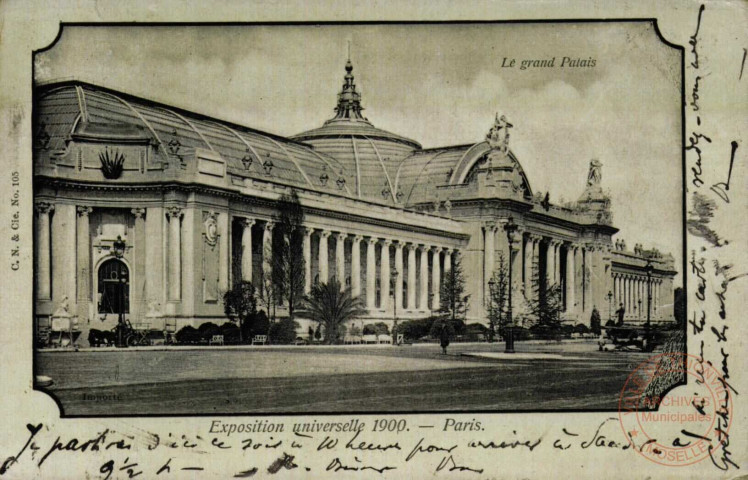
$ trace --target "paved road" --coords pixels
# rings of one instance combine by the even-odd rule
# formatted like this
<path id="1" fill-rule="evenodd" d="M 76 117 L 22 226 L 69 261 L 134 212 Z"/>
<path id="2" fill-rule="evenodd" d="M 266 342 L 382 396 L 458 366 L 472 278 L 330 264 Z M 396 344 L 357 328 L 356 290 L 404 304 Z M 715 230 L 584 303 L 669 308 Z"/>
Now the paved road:
<path id="1" fill-rule="evenodd" d="M 579 409 L 615 410 L 619 393 L 629 373 L 648 355 L 636 352 L 598 352 L 594 343 L 572 343 L 544 345 L 520 343 L 516 350 L 530 354 L 516 359 L 466 357 L 460 353 L 501 352 L 504 345 L 452 345 L 448 356 L 441 355 L 439 345 L 362 348 L 258 348 L 245 350 L 130 351 L 108 351 L 60 353 L 42 352 L 37 355 L 36 374 L 51 376 L 55 383 L 49 390 L 60 400 L 67 415 L 283 413 L 446 411 L 493 411 Z"/>

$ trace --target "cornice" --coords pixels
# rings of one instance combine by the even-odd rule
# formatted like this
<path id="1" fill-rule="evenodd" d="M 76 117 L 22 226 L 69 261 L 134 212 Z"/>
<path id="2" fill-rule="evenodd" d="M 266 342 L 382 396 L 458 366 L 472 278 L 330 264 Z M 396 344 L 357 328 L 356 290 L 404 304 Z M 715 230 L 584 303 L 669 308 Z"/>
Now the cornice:
<path id="1" fill-rule="evenodd" d="M 34 179 L 37 186 L 47 186 L 57 189 L 63 188 L 72 190 L 118 192 L 158 192 L 162 195 L 169 191 L 179 191 L 189 193 L 201 193 L 221 197 L 240 202 L 270 208 L 275 208 L 276 201 L 246 195 L 236 191 L 231 191 L 209 186 L 171 181 L 150 183 L 146 184 L 140 183 L 91 183 L 50 178 L 38 176 Z M 360 215 L 327 210 L 320 208 L 301 205 L 306 212 L 323 217 L 387 228 L 405 229 L 410 232 L 466 241 L 470 239 L 470 234 L 449 232 L 407 223 L 393 222 Z M 419 212 L 411 212 L 417 215 Z"/>

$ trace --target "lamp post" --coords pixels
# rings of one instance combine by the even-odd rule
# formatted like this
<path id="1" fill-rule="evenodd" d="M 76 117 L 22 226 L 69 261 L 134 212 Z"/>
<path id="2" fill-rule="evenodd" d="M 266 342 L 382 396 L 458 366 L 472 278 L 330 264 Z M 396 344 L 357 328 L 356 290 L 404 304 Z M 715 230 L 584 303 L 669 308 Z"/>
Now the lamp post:
<path id="1" fill-rule="evenodd" d="M 505 353 L 514 353 L 513 323 L 512 310 L 512 292 L 513 288 L 512 281 L 512 269 L 513 265 L 512 258 L 512 252 L 515 232 L 518 228 L 513 219 L 510 215 L 504 225 L 504 230 L 506 231 L 509 247 L 508 272 L 508 297 L 507 320 L 507 331 Z"/>
<path id="2" fill-rule="evenodd" d="M 650 260 L 648 260 L 645 268 L 647 276 L 647 307 L 646 328 L 649 329 L 650 327 L 650 323 L 651 317 L 650 319 L 651 301 L 651 276 L 653 271 L 653 267 Z"/>
<path id="3" fill-rule="evenodd" d="M 125 288 L 127 284 L 127 274 L 125 270 L 119 267 L 117 272 L 118 300 L 118 318 L 116 342 L 116 347 L 121 348 L 127 348 L 126 339 L 124 338 L 125 320 L 124 312 L 125 298 Z M 116 258 L 121 258 L 124 254 L 126 247 L 125 241 L 119 235 L 112 245 L 113 253 Z"/>
<path id="4" fill-rule="evenodd" d="M 609 306 L 609 320 L 612 320 L 612 300 L 613 294 L 610 290 L 606 296 L 608 300 Z"/>
<path id="5" fill-rule="evenodd" d="M 495 282 L 493 278 L 488 282 L 489 288 L 489 321 L 490 325 L 489 336 L 489 342 L 493 342 L 494 328 L 495 317 L 494 316 L 494 309 L 495 287 Z"/>
<path id="6" fill-rule="evenodd" d="M 394 344 L 399 346 L 397 339 L 398 320 L 397 317 L 397 294 L 395 290 L 397 288 L 398 278 L 400 273 L 397 269 L 393 267 L 391 271 L 391 278 L 390 282 L 391 286 L 390 290 L 393 292 L 393 300 L 394 318 L 392 335 Z"/>

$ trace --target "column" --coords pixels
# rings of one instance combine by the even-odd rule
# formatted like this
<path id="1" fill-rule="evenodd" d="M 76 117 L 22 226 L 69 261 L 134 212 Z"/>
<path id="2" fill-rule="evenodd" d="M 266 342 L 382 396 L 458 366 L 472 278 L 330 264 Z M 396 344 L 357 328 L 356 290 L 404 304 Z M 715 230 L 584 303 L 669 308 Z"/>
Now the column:
<path id="1" fill-rule="evenodd" d="M 539 273 L 539 246 L 541 238 L 540 236 L 535 235 L 533 236 L 532 253 L 532 259 L 531 270 L 534 274 L 530 277 L 535 278 L 535 274 L 537 271 L 537 281 L 540 282 Z M 535 286 L 531 281 L 531 299 L 537 300 L 535 293 Z"/>
<path id="2" fill-rule="evenodd" d="M 403 242 L 399 240 L 395 246 L 395 290 L 394 294 L 395 302 L 395 306 L 398 310 L 403 308 L 403 277 L 404 273 L 403 262 Z"/>
<path id="3" fill-rule="evenodd" d="M 593 291 L 592 286 L 594 274 L 594 247 L 588 246 L 584 249 L 585 260 L 584 297 L 585 301 L 584 308 L 584 312 L 591 312 L 594 305 Z"/>
<path id="4" fill-rule="evenodd" d="M 36 280 L 37 298 L 42 299 L 51 299 L 51 268 L 50 215 L 54 209 L 54 205 L 44 202 L 35 204 L 38 215 L 37 226 L 37 236 L 36 240 L 37 250 L 36 254 L 37 260 L 37 271 Z"/>
<path id="5" fill-rule="evenodd" d="M 228 212 L 217 214 L 217 218 L 219 253 L 219 292 L 226 292 L 229 288 L 230 254 L 230 238 L 231 238 Z"/>
<path id="6" fill-rule="evenodd" d="M 142 317 L 147 311 L 142 309 L 147 305 L 146 280 L 147 272 L 146 253 L 145 208 L 132 208 L 131 212 L 135 218 L 134 229 L 134 244 L 132 261 L 133 269 L 130 274 L 130 311 L 131 317 L 137 319 Z M 88 293 L 88 253 L 90 249 L 88 245 L 88 214 L 81 211 L 88 207 L 78 207 L 79 221 L 78 242 L 84 241 L 87 245 L 79 250 L 79 266 L 86 264 L 83 271 L 87 273 L 84 279 L 80 269 L 78 278 L 79 289 L 84 288 Z M 88 294 L 81 296 L 79 291 L 79 312 L 87 312 L 78 314 L 83 319 L 88 311 Z M 85 239 L 80 238 L 84 235 L 80 228 L 85 228 Z M 82 263 L 80 256 L 83 252 L 85 257 Z M 87 304 L 81 306 L 81 301 Z"/>
<path id="7" fill-rule="evenodd" d="M 554 251 L 554 284 L 560 284 L 561 280 L 561 274 L 560 274 L 562 266 L 560 261 L 561 255 L 560 256 L 561 250 L 561 242 L 557 241 L 553 241 Z"/>
<path id="8" fill-rule="evenodd" d="M 440 310 L 440 281 L 441 277 L 440 270 L 440 255 L 441 247 L 433 247 L 432 262 L 432 310 L 436 311 Z M 493 249 L 492 254 L 493 256 Z"/>
<path id="9" fill-rule="evenodd" d="M 512 290 L 513 313 L 520 313 L 517 309 L 523 295 L 523 261 L 524 255 L 523 251 L 524 245 L 523 238 L 524 232 L 519 228 L 513 238 L 512 244 L 509 248 L 512 263 L 511 268 L 511 278 L 509 285 L 515 290 Z M 507 268 L 509 261 L 507 259 Z"/>
<path id="10" fill-rule="evenodd" d="M 375 247 L 377 242 L 377 238 L 369 237 L 367 240 L 367 260 L 366 267 L 367 265 L 366 278 L 366 301 L 367 307 L 371 312 L 375 307 L 375 298 L 376 266 Z"/>
<path id="11" fill-rule="evenodd" d="M 359 235 L 353 236 L 352 245 L 351 276 L 351 290 L 353 298 L 361 296 L 361 280 L 360 247 L 363 237 Z"/>
<path id="12" fill-rule="evenodd" d="M 452 254 L 453 250 L 449 248 L 445 248 L 444 251 L 444 275 L 445 279 L 446 277 L 450 272 L 451 270 L 452 260 Z"/>
<path id="13" fill-rule="evenodd" d="M 390 258 L 389 249 L 392 241 L 388 239 L 384 239 L 381 244 L 380 259 L 380 309 L 387 310 L 389 302 L 390 286 Z"/>
<path id="14" fill-rule="evenodd" d="M 255 220 L 249 218 L 241 220 L 242 229 L 241 245 L 242 249 L 241 264 L 241 270 L 242 280 L 246 282 L 252 282 L 252 227 L 255 223 Z"/>
<path id="15" fill-rule="evenodd" d="M 417 283 L 416 278 L 416 247 L 413 243 L 408 246 L 408 277 L 407 308 L 410 310 L 416 310 L 416 287 Z"/>
<path id="16" fill-rule="evenodd" d="M 275 224 L 271 221 L 266 221 L 263 230 L 263 247 L 262 251 L 263 259 L 263 275 L 264 283 L 263 288 L 268 288 L 268 286 L 272 284 L 272 261 L 273 263 L 272 240 L 273 231 Z"/>
<path id="17" fill-rule="evenodd" d="M 533 243 L 532 236 L 528 235 L 523 243 L 524 249 L 524 294 L 526 299 L 530 299 L 532 290 L 532 273 L 533 251 Z"/>
<path id="18" fill-rule="evenodd" d="M 341 232 L 336 234 L 336 274 L 338 281 L 340 284 L 341 290 L 344 290 L 346 285 L 345 266 L 345 241 L 347 234 Z"/>
<path id="19" fill-rule="evenodd" d="M 50 231 L 55 232 L 51 237 L 51 270 L 52 276 L 51 287 L 53 299 L 53 308 L 57 309 L 64 296 L 68 297 L 69 310 L 72 314 L 77 309 L 76 286 L 76 227 L 77 221 L 76 206 L 67 204 L 56 204 L 55 212 L 51 219 Z"/>
<path id="20" fill-rule="evenodd" d="M 183 214 L 181 207 L 170 207 L 166 210 L 169 221 L 169 300 L 177 301 L 181 299 L 181 225 L 180 225 Z"/>
<path id="21" fill-rule="evenodd" d="M 319 283 L 328 283 L 328 271 L 329 267 L 328 262 L 328 238 L 332 232 L 325 230 L 319 231 L 319 248 L 318 253 Z"/>
<path id="22" fill-rule="evenodd" d="M 494 272 L 495 232 L 495 223 L 489 222 L 484 225 L 484 272 L 483 293 L 484 305 L 487 305 L 490 300 L 489 285 Z"/>
<path id="23" fill-rule="evenodd" d="M 164 219 L 165 217 L 162 207 L 148 207 L 146 211 L 145 226 L 146 249 L 145 254 L 145 264 L 147 265 L 146 276 L 146 293 L 147 291 L 146 306 L 153 302 L 158 304 L 159 311 L 164 312 L 164 303 L 167 297 L 164 280 L 166 274 L 165 267 L 166 244 Z"/>
<path id="24" fill-rule="evenodd" d="M 419 249 L 421 254 L 420 263 L 420 293 L 419 306 L 420 310 L 428 310 L 428 250 L 425 245 L 419 245 Z"/>
<path id="25" fill-rule="evenodd" d="M 612 274 L 613 280 L 613 308 L 614 306 L 617 310 L 617 306 L 620 298 L 619 286 L 620 288 L 619 278 L 617 274 Z"/>
<path id="26" fill-rule="evenodd" d="M 89 303 L 92 297 L 90 281 L 91 277 L 91 261 L 90 232 L 89 214 L 92 212 L 92 208 L 85 206 L 77 206 L 77 213 L 78 217 L 77 232 L 77 296 L 78 310 L 77 314 L 80 320 L 89 319 Z M 136 239 L 140 240 L 144 236 L 142 216 L 145 210 L 143 209 L 133 209 L 133 213 L 137 210 L 140 212 L 140 216 L 136 216 Z M 141 279 L 145 278 L 141 267 L 140 273 Z M 141 244 L 139 251 L 143 252 L 143 247 Z M 140 220 L 140 226 L 138 223 L 138 217 Z"/>
<path id="27" fill-rule="evenodd" d="M 575 312 L 575 290 L 576 274 L 575 261 L 576 247 L 570 244 L 567 249 L 566 264 L 566 312 Z"/>
<path id="28" fill-rule="evenodd" d="M 303 226 L 302 234 L 303 232 L 302 247 L 302 253 L 304 261 L 304 294 L 310 294 L 312 283 L 312 273 L 311 250 L 311 239 L 312 229 Z"/>
<path id="29" fill-rule="evenodd" d="M 555 241 L 551 239 L 547 242 L 546 261 L 546 270 L 545 275 L 547 282 L 548 286 L 555 284 Z"/>
<path id="30" fill-rule="evenodd" d="M 626 309 L 629 315 L 633 315 L 633 302 L 632 300 L 633 296 L 632 283 L 632 279 L 630 275 L 626 275 Z"/>

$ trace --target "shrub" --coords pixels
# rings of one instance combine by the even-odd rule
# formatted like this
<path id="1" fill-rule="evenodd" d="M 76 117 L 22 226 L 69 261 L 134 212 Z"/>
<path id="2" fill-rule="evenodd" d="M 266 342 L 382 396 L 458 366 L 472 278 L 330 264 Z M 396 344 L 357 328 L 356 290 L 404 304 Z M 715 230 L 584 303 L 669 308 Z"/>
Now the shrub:
<path id="1" fill-rule="evenodd" d="M 430 317 L 430 318 L 411 320 L 403 322 L 398 325 L 398 333 L 403 334 L 405 341 L 411 341 L 416 340 L 429 335 L 434 321 L 434 317 Z"/>
<path id="2" fill-rule="evenodd" d="M 210 340 L 212 336 L 221 334 L 221 330 L 219 326 L 214 323 L 210 322 L 206 322 L 202 324 L 197 328 L 202 339 L 206 340 Z"/>
<path id="3" fill-rule="evenodd" d="M 224 343 L 239 343 L 240 339 L 240 331 L 238 326 L 231 322 L 226 322 L 220 326 L 220 333 L 224 338 Z"/>
<path id="4" fill-rule="evenodd" d="M 190 325 L 186 325 L 179 330 L 175 335 L 177 343 L 184 344 L 188 344 L 199 343 L 202 338 L 201 333 L 196 329 Z"/>
<path id="5" fill-rule="evenodd" d="M 585 334 L 590 333 L 590 328 L 585 325 L 581 323 L 578 324 L 577 324 L 573 327 L 573 331 L 576 333 Z"/>
<path id="6" fill-rule="evenodd" d="M 512 330 L 513 336 L 514 341 L 522 341 L 529 340 L 531 337 L 530 331 L 524 327 L 515 326 Z"/>
<path id="7" fill-rule="evenodd" d="M 243 338 L 245 342 L 250 343 L 255 335 L 267 335 L 270 327 L 270 323 L 266 313 L 262 310 L 261 310 L 251 315 L 243 325 L 244 328 L 242 332 Z"/>
<path id="8" fill-rule="evenodd" d="M 286 317 L 270 325 L 269 334 L 270 342 L 274 344 L 290 344 L 294 342 L 296 338 L 296 329 L 299 328 L 299 323 L 290 318 Z"/>
<path id="9" fill-rule="evenodd" d="M 483 340 L 487 341 L 489 336 L 490 329 L 486 325 L 479 323 L 472 323 L 466 325 L 464 334 L 467 338 L 465 339 L 473 341 L 478 340 Z"/>
<path id="10" fill-rule="evenodd" d="M 380 335 L 389 334 L 389 327 L 383 322 L 378 322 L 373 324 L 368 324 L 364 326 L 363 333 L 365 335 Z"/>

